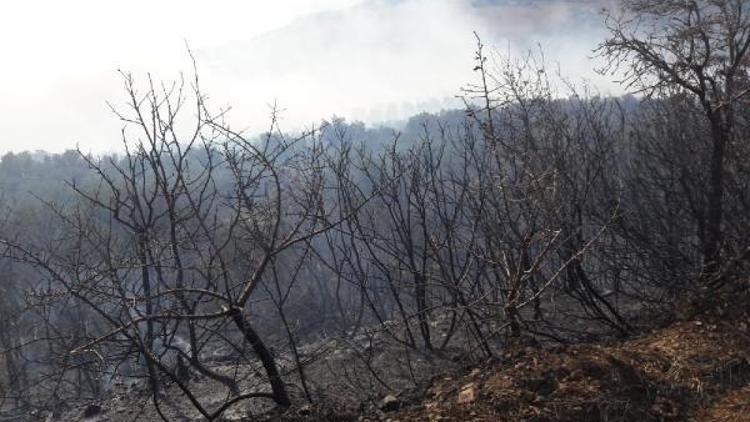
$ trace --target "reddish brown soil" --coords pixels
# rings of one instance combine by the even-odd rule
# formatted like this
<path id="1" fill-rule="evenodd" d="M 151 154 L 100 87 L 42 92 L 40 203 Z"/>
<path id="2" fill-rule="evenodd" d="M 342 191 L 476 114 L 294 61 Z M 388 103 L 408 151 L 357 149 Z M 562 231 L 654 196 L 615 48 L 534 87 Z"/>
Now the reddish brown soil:
<path id="1" fill-rule="evenodd" d="M 520 346 L 512 347 L 499 359 L 459 372 L 441 374 L 422 390 L 402 393 L 399 397 L 403 404 L 400 410 L 389 412 L 373 409 L 332 409 L 322 406 L 291 410 L 282 420 L 493 421 L 750 421 L 750 319 L 743 310 L 734 317 L 706 315 L 690 318 L 634 339 L 610 344 L 589 344 L 543 349 Z"/>

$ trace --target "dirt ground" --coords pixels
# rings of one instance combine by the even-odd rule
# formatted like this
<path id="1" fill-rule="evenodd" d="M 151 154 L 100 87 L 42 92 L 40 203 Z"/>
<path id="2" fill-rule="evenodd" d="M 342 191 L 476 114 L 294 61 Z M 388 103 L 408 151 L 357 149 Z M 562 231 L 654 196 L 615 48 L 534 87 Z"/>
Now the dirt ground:
<path id="1" fill-rule="evenodd" d="M 377 409 L 331 409 L 326 407 L 294 409 L 276 419 L 291 421 L 339 420 L 380 421 L 678 421 L 750 421 L 750 319 L 744 309 L 729 315 L 721 310 L 691 317 L 633 339 L 603 344 L 584 344 L 543 349 L 517 344 L 496 359 L 473 367 L 439 374 L 422 388 L 404 392 L 389 399 L 392 411 Z"/>
<path id="2" fill-rule="evenodd" d="M 466 367 L 426 355 L 412 355 L 384 342 L 368 340 L 372 355 L 362 365 L 361 347 L 352 344 L 366 339 L 332 339 L 303 346 L 304 355 L 320 357 L 308 369 L 310 376 L 316 378 L 315 396 L 328 398 L 313 405 L 306 404 L 300 391 L 293 391 L 296 405 L 282 413 L 262 403 L 250 401 L 227 412 L 224 420 L 303 421 L 577 421 L 750 421 L 750 314 L 745 310 L 747 301 L 735 299 L 732 309 L 720 305 L 710 311 L 685 315 L 670 325 L 627 340 L 548 347 L 540 347 L 536 342 L 520 340 L 506 348 L 495 358 Z M 127 391 L 119 391 L 108 401 L 101 404 L 100 412 L 88 421 L 144 421 L 159 420 L 144 389 L 136 386 Z M 175 395 L 163 401 L 172 421 L 196 421 L 203 420 Z M 226 392 L 206 380 L 194 379 L 194 387 L 201 398 L 219 404 L 226 399 Z M 253 381 L 259 368 L 240 367 L 239 377 L 262 388 L 262 375 Z M 368 375 L 368 365 L 380 373 L 390 370 L 385 376 L 388 385 L 376 385 Z M 84 408 L 67 409 L 57 420 L 80 420 Z M 358 391 L 372 391 L 369 398 L 356 397 Z M 294 373 L 290 369 L 285 377 L 293 382 Z"/>

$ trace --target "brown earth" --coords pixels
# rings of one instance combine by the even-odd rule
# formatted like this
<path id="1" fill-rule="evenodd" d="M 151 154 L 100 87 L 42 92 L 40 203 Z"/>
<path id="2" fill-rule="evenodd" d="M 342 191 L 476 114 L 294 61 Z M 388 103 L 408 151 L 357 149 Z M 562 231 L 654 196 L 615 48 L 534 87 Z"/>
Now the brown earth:
<path id="1" fill-rule="evenodd" d="M 739 309 L 731 318 L 723 311 L 691 317 L 633 339 L 605 344 L 583 344 L 543 349 L 520 345 L 511 347 L 500 358 L 474 367 L 439 375 L 423 388 L 398 394 L 399 410 L 389 411 L 374 408 L 334 409 L 323 406 L 293 409 L 276 419 L 291 421 L 343 420 L 439 421 L 750 421 L 750 319 L 740 304 Z"/>
<path id="2" fill-rule="evenodd" d="M 348 390 L 366 387 L 368 380 L 354 377 L 368 372 L 363 368 L 355 368 L 357 360 L 349 348 L 337 341 L 325 342 L 325 357 L 308 368 L 308 372 L 324 389 L 316 395 L 329 401 L 304 406 L 304 400 L 296 400 L 297 406 L 281 414 L 274 410 L 249 407 L 253 402 L 231 409 L 222 420 L 306 421 L 538 421 L 750 421 L 750 312 L 748 295 L 730 295 L 712 298 L 711 312 L 682 313 L 677 322 L 630 339 L 540 348 L 535 341 L 517 341 L 492 360 L 464 368 L 420 355 L 404 357 L 420 379 L 410 383 L 393 381 L 408 379 L 399 370 L 403 365 L 397 357 L 405 353 L 376 342 L 372 350 L 381 350 L 369 363 L 379 371 L 387 370 L 391 388 L 381 393 L 375 392 L 370 400 L 360 401 Z M 117 391 L 110 400 L 102 403 L 102 412 L 90 421 L 145 421 L 158 420 L 150 404 L 150 397 L 138 389 Z M 192 380 L 194 389 L 209 405 L 226 400 L 225 393 L 207 380 Z M 197 421 L 203 419 L 194 412 L 185 415 L 189 408 L 175 395 L 168 394 L 171 420 Z M 80 420 L 83 407 L 72 407 L 59 420 Z M 241 366 L 243 376 L 249 377 L 256 371 Z M 262 376 L 257 382 L 262 387 Z M 686 305 L 677 308 L 691 309 Z"/>

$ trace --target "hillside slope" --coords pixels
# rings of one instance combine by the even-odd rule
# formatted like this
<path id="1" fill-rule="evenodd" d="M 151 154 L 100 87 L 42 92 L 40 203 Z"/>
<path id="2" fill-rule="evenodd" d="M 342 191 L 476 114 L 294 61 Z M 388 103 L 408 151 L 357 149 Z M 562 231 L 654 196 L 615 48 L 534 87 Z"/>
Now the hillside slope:
<path id="1" fill-rule="evenodd" d="M 458 372 L 440 374 L 422 389 L 399 394 L 389 406 L 395 410 L 374 409 L 348 413 L 324 409 L 297 409 L 284 416 L 283 420 L 497 421 L 670 421 L 737 421 L 750 420 L 750 319 L 745 311 L 735 312 L 733 318 L 721 311 L 710 315 L 692 317 L 634 339 L 606 344 L 585 344 L 543 349 L 520 346 L 511 348 L 497 360 Z"/>

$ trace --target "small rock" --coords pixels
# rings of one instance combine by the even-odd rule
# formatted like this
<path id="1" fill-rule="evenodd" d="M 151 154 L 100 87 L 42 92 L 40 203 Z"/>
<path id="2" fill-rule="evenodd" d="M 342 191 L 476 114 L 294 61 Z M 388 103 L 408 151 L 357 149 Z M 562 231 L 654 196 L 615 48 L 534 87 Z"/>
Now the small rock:
<path id="1" fill-rule="evenodd" d="M 389 394 L 383 399 L 380 408 L 384 411 L 389 412 L 398 410 L 401 406 L 401 402 L 398 398 L 391 394 Z"/>
<path id="2" fill-rule="evenodd" d="M 475 401 L 477 397 L 477 388 L 475 383 L 471 383 L 462 387 L 462 388 L 458 396 L 457 402 L 460 404 L 465 404 L 470 403 Z"/>

